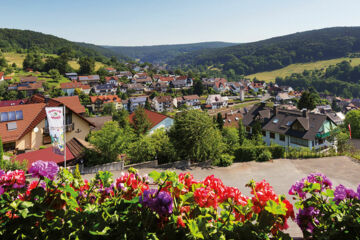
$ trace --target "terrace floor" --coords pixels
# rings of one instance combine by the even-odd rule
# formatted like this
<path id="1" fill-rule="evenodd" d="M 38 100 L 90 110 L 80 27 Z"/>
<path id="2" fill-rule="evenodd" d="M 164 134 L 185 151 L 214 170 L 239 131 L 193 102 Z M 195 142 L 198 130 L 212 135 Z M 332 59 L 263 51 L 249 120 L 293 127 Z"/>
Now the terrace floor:
<path id="1" fill-rule="evenodd" d="M 276 193 L 281 194 L 285 194 L 290 201 L 294 202 L 287 193 L 292 184 L 311 173 L 316 172 L 320 172 L 328 176 L 332 181 L 334 186 L 341 184 L 356 189 L 360 181 L 360 163 L 348 157 L 342 156 L 338 157 L 332 157 L 309 159 L 279 159 L 268 162 L 252 162 L 236 163 L 231 166 L 223 168 L 204 165 L 187 168 L 171 168 L 166 170 L 171 170 L 178 172 L 190 171 L 196 179 L 203 179 L 207 176 L 212 174 L 216 177 L 221 178 L 224 183 L 229 186 L 237 187 L 245 194 L 250 196 L 250 190 L 244 186 L 252 179 L 259 181 L 265 179 L 273 186 Z M 299 228 L 294 222 L 290 221 L 288 232 L 295 238 L 301 238 L 302 234 Z M 155 169 L 145 168 L 138 171 L 142 174 L 149 173 Z M 114 177 L 118 177 L 121 172 L 113 172 Z M 86 178 L 91 178 L 95 175 L 93 174 L 83 176 Z M 161 171 L 166 169 L 162 168 L 157 168 L 154 170 Z"/>

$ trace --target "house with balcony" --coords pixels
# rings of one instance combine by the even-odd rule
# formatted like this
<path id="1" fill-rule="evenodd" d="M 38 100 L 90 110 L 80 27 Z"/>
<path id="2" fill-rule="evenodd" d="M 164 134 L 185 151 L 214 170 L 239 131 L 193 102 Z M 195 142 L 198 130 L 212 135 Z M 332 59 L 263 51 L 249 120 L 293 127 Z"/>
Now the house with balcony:
<path id="1" fill-rule="evenodd" d="M 332 131 L 336 131 L 337 125 L 330 117 L 325 114 L 319 114 L 310 112 L 305 109 L 301 110 L 294 110 L 282 109 L 278 106 L 271 108 L 265 106 L 265 102 L 260 104 L 256 105 L 246 113 L 243 119 L 243 123 L 248 134 L 252 134 L 253 127 L 260 123 L 264 142 L 268 145 L 275 143 L 285 147 L 305 147 L 311 150 L 323 151 L 335 146 L 335 143 L 331 136 Z"/>
<path id="2" fill-rule="evenodd" d="M 0 107 L 0 131 L 5 151 L 14 150 L 21 152 L 29 150 L 37 150 L 41 146 L 50 146 L 51 140 L 49 133 L 48 124 L 46 116 L 45 107 L 60 107 L 65 105 L 66 109 L 66 139 L 71 139 L 74 137 L 84 140 L 90 131 L 90 128 L 93 124 L 84 118 L 85 109 L 80 102 L 78 96 L 53 98 L 52 99 L 46 98 L 40 95 L 34 95 L 26 104 L 10 106 Z"/>
<path id="3" fill-rule="evenodd" d="M 217 109 L 225 107 L 227 107 L 228 103 L 228 99 L 227 97 L 223 97 L 219 94 L 215 94 L 217 95 L 209 95 L 206 101 L 206 107 L 210 109 Z"/>
<path id="4" fill-rule="evenodd" d="M 82 83 L 75 81 L 71 81 L 73 82 L 60 83 L 60 87 L 64 93 L 66 93 L 67 96 L 74 96 L 75 92 L 76 87 L 86 94 L 88 94 L 90 90 L 90 86 L 88 85 L 83 85 Z"/>
<path id="5" fill-rule="evenodd" d="M 185 96 L 174 98 L 174 99 L 173 103 L 175 107 L 179 108 L 180 107 L 183 105 L 185 105 L 189 108 L 194 109 L 200 109 L 201 107 L 200 99 L 198 95 L 187 95 L 189 96 Z"/>
<path id="6" fill-rule="evenodd" d="M 111 103 L 114 104 L 116 110 L 118 110 L 122 109 L 123 105 L 121 98 L 120 98 L 116 95 L 102 95 L 98 96 L 90 96 L 91 104 L 90 106 L 86 106 L 94 113 L 102 112 L 104 105 L 107 104 Z"/>
<path id="7" fill-rule="evenodd" d="M 96 85 L 100 83 L 100 76 L 98 75 L 89 75 L 87 76 L 80 76 L 78 77 L 78 81 L 85 85 L 89 85 L 92 86 Z"/>
<path id="8" fill-rule="evenodd" d="M 152 101 L 152 107 L 158 112 L 160 112 L 172 110 L 173 104 L 173 100 L 171 96 L 156 96 Z"/>
<path id="9" fill-rule="evenodd" d="M 106 84 L 115 85 L 113 86 L 118 86 L 119 84 L 119 78 L 116 76 L 112 76 L 108 77 L 105 77 L 105 80 Z"/>
<path id="10" fill-rule="evenodd" d="M 140 106 L 143 107 L 145 107 L 146 102 L 148 101 L 148 97 L 146 96 L 142 96 L 138 97 L 133 97 L 128 99 L 128 110 L 131 112 L 135 111 L 136 108 Z"/>
<path id="11" fill-rule="evenodd" d="M 94 91 L 97 95 L 105 95 L 112 94 L 110 95 L 116 94 L 117 88 L 115 85 L 109 84 L 101 84 L 97 85 L 93 87 Z"/>

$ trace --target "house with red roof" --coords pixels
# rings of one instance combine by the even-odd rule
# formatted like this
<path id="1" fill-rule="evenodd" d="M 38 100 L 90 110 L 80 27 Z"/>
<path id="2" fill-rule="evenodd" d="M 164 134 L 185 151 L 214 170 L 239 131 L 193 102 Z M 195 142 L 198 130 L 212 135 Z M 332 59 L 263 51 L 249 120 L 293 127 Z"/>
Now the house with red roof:
<path id="1" fill-rule="evenodd" d="M 14 159 L 16 161 L 22 162 L 26 160 L 27 162 L 27 168 L 29 169 L 34 162 L 41 160 L 47 162 L 54 162 L 62 167 L 64 163 L 64 156 L 54 153 L 52 146 L 47 148 L 41 149 L 20 154 L 15 156 Z M 71 140 L 67 141 L 66 146 L 66 166 L 74 165 L 82 160 L 85 154 L 85 150 L 93 147 L 89 143 L 83 140 L 76 138 L 72 138 Z"/>
<path id="2" fill-rule="evenodd" d="M 105 104 L 110 104 L 110 103 L 114 104 L 116 110 L 118 110 L 122 109 L 123 106 L 121 98 L 120 98 L 116 95 L 101 95 L 97 96 L 90 96 L 91 104 L 91 108 L 92 112 L 96 113 L 98 112 L 102 112 L 103 108 Z"/>
<path id="3" fill-rule="evenodd" d="M 45 111 L 45 107 L 60 107 L 65 105 L 66 109 L 66 116 L 65 120 L 66 124 L 66 139 L 71 139 L 75 137 L 83 140 L 90 133 L 90 127 L 94 125 L 83 117 L 85 109 L 80 102 L 78 96 L 68 97 L 63 97 L 48 99 L 40 95 L 35 95 L 30 98 L 26 104 L 21 104 L 17 105 L 0 107 L 0 133 L 3 143 L 5 151 L 13 150 L 22 151 L 39 149 L 40 146 L 46 146 L 51 144 L 51 139 L 49 135 L 49 129 Z"/>
<path id="4" fill-rule="evenodd" d="M 109 77 L 105 77 L 106 84 L 109 84 L 114 86 L 118 86 L 119 82 L 119 78 L 116 76 L 111 76 Z"/>
<path id="5" fill-rule="evenodd" d="M 68 95 L 66 96 L 74 96 L 75 90 L 77 88 L 79 89 L 86 94 L 86 93 L 90 92 L 91 87 L 89 85 L 85 85 L 80 82 L 74 81 L 70 82 L 60 83 L 60 86 L 63 92 L 64 92 Z"/>
<path id="6" fill-rule="evenodd" d="M 198 95 L 187 95 L 189 96 L 185 96 L 174 98 L 174 100 L 173 102 L 175 107 L 179 108 L 180 107 L 183 105 L 185 105 L 189 108 L 194 109 L 199 109 L 201 108 L 201 104 L 200 99 Z"/>
<path id="7" fill-rule="evenodd" d="M 166 110 L 167 111 L 172 110 L 173 104 L 173 98 L 170 96 L 156 96 L 152 101 L 152 107 L 158 112 L 162 112 Z"/>
<path id="8" fill-rule="evenodd" d="M 109 73 L 116 73 L 116 69 L 111 67 L 106 68 L 104 69 Z"/>
<path id="9" fill-rule="evenodd" d="M 168 130 L 174 123 L 174 119 L 173 119 L 166 115 L 152 111 L 145 109 L 144 110 L 147 118 L 151 124 L 151 129 L 149 130 L 149 134 L 155 133 L 153 132 L 158 129 L 163 129 Z M 129 120 L 130 124 L 134 125 L 135 124 L 134 121 L 135 112 L 134 112 L 129 115 Z"/>

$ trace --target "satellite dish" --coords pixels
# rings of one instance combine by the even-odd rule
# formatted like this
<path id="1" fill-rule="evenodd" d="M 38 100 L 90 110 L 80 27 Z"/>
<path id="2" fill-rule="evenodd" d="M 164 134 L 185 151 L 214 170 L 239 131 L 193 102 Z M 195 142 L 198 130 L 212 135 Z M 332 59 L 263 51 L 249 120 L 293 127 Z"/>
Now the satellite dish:
<path id="1" fill-rule="evenodd" d="M 36 134 L 39 130 L 39 128 L 37 127 L 36 128 L 35 126 L 34 131 Z"/>

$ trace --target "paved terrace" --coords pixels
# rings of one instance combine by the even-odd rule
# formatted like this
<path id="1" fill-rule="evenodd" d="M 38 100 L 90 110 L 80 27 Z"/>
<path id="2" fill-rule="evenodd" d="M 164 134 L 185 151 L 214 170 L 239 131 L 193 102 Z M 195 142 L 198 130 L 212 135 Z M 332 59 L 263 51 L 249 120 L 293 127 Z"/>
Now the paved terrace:
<path id="1" fill-rule="evenodd" d="M 273 186 L 277 194 L 286 194 L 287 198 L 293 202 L 287 193 L 292 184 L 311 173 L 316 172 L 320 172 L 328 176 L 332 181 L 334 185 L 342 184 L 355 190 L 360 182 L 360 163 L 348 157 L 340 156 L 342 157 L 332 157 L 309 159 L 298 159 L 294 160 L 286 159 L 280 159 L 267 162 L 254 162 L 236 163 L 231 166 L 223 168 L 210 166 L 198 166 L 187 168 L 169 168 L 165 170 L 173 170 L 178 173 L 188 171 L 192 173 L 196 179 L 203 179 L 207 176 L 213 174 L 220 179 L 227 185 L 237 187 L 245 194 L 250 196 L 250 190 L 244 186 L 252 179 L 259 181 L 265 179 Z M 301 231 L 295 223 L 291 221 L 289 223 L 290 227 L 288 230 L 292 237 L 302 237 Z M 139 169 L 141 174 L 148 173 L 155 169 L 149 168 Z M 121 171 L 113 172 L 114 177 L 119 177 Z M 83 176 L 88 179 L 92 178 L 95 174 L 91 174 Z M 156 170 L 161 171 L 165 168 L 157 168 Z"/>

